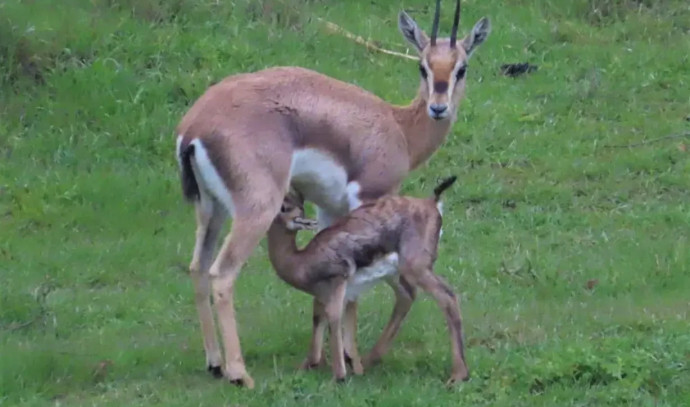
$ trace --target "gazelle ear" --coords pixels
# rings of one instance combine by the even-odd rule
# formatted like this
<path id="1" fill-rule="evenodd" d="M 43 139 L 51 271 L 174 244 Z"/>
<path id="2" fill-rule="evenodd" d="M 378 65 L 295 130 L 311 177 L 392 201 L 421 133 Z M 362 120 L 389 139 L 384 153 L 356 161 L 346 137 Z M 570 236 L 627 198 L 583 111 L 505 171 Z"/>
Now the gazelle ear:
<path id="1" fill-rule="evenodd" d="M 425 33 L 421 30 L 413 19 L 405 12 L 401 11 L 399 15 L 398 23 L 399 29 L 405 39 L 416 48 L 419 53 L 425 48 L 429 41 Z"/>
<path id="2" fill-rule="evenodd" d="M 290 187 L 287 193 L 284 198 L 283 202 L 289 204 L 300 207 L 304 204 L 304 198 L 302 194 L 298 191 L 292 187 Z"/>
<path id="3" fill-rule="evenodd" d="M 471 32 L 468 36 L 463 39 L 462 44 L 468 57 L 472 54 L 477 47 L 483 43 L 491 32 L 491 25 L 490 21 L 487 17 L 483 17 L 476 23 Z"/>

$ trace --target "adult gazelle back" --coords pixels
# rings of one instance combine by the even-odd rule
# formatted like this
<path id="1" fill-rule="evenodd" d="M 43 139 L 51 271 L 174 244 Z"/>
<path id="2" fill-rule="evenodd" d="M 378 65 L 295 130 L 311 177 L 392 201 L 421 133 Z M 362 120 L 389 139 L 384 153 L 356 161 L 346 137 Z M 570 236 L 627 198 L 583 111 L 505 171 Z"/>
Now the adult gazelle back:
<path id="1" fill-rule="evenodd" d="M 322 228 L 364 202 L 396 191 L 408 173 L 429 158 L 445 139 L 455 119 L 458 105 L 463 96 L 469 56 L 489 36 L 490 24 L 487 18 L 480 19 L 467 37 L 457 39 L 460 5 L 457 0 L 453 29 L 449 38 L 437 38 L 440 0 L 437 0 L 431 36 L 427 36 L 404 11 L 399 14 L 399 28 L 405 39 L 415 47 L 420 56 L 419 71 L 421 75 L 418 94 L 408 106 L 394 106 L 363 89 L 304 68 L 279 67 L 231 76 L 209 88 L 188 111 L 177 128 L 177 152 L 184 196 L 195 204 L 197 222 L 196 239 L 190 271 L 195 288 L 196 305 L 203 334 L 207 368 L 216 376 L 223 375 L 233 383 L 253 387 L 253 380 L 246 370 L 240 347 L 233 300 L 234 283 L 243 265 L 270 227 L 290 186 L 318 207 L 318 219 Z M 233 218 L 232 227 L 214 260 L 213 254 L 224 222 L 228 215 Z M 225 355 L 224 364 L 216 335 L 210 300 L 212 293 L 218 318 Z"/>

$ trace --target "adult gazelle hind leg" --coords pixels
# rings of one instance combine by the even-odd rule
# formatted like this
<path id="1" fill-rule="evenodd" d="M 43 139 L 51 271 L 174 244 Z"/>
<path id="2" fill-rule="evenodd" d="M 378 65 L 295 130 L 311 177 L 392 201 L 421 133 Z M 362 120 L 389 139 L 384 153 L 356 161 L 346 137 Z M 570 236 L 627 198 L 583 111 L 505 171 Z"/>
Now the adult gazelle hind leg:
<path id="1" fill-rule="evenodd" d="M 216 329 L 210 302 L 210 288 L 209 271 L 213 258 L 214 250 L 218 240 L 219 234 L 226 216 L 224 209 L 207 194 L 202 193 L 199 200 L 195 203 L 196 217 L 196 240 L 192 259 L 189 268 L 195 291 L 195 303 L 202 331 L 207 369 L 214 377 L 222 377 L 222 357 L 216 335 Z"/>
<path id="2" fill-rule="evenodd" d="M 234 283 L 242 268 L 255 248 L 267 232 L 275 216 L 278 212 L 287 187 L 283 188 L 276 187 L 272 188 L 268 181 L 261 184 L 256 184 L 261 186 L 261 191 L 251 190 L 261 194 L 262 200 L 252 200 L 239 194 L 233 195 L 236 210 L 230 233 L 226 238 L 210 271 L 214 301 L 222 336 L 225 355 L 224 376 L 233 383 L 250 388 L 254 388 L 254 381 L 246 370 L 241 350 L 236 321 L 234 303 Z"/>

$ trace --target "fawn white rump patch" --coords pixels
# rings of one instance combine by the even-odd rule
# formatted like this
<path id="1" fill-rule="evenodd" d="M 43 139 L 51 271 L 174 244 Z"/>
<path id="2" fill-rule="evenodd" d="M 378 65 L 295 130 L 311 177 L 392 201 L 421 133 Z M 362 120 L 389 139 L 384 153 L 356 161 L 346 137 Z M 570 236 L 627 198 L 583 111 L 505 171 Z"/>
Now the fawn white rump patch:
<path id="1" fill-rule="evenodd" d="M 234 217 L 235 209 L 231 193 L 211 162 L 206 149 L 200 139 L 194 139 L 190 144 L 194 146 L 195 150 L 191 162 L 192 168 L 201 193 L 205 192 L 211 195 L 223 205 L 231 217 Z"/>
<path id="2" fill-rule="evenodd" d="M 345 298 L 348 302 L 355 301 L 364 292 L 368 290 L 381 281 L 385 279 L 398 274 L 398 253 L 390 253 L 377 260 L 369 266 L 360 268 L 356 270 L 355 274 L 351 276 L 347 284 Z"/>

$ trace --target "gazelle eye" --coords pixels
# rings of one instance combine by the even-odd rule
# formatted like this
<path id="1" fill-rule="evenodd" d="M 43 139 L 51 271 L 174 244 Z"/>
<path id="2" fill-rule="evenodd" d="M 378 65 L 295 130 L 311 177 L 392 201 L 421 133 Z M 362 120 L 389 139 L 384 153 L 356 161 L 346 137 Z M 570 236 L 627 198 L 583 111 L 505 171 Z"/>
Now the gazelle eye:
<path id="1" fill-rule="evenodd" d="M 287 209 L 285 205 L 283 205 L 285 204 L 281 205 L 281 207 L 280 211 L 283 213 L 287 212 Z"/>
<path id="2" fill-rule="evenodd" d="M 419 68 L 422 78 L 427 79 L 428 75 L 426 70 L 424 66 L 421 64 L 419 64 Z"/>
<path id="3" fill-rule="evenodd" d="M 456 80 L 458 81 L 462 79 L 465 76 L 467 67 L 465 66 L 461 66 L 456 73 Z"/>

